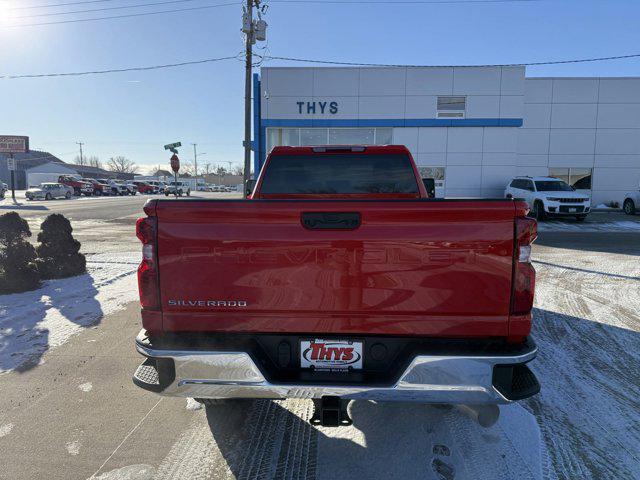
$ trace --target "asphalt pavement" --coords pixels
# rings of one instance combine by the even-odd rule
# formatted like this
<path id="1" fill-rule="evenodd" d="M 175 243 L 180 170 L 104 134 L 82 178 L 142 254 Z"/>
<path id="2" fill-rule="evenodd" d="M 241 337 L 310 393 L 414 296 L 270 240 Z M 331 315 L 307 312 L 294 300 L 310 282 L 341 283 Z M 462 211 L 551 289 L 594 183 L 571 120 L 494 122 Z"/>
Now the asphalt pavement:
<path id="1" fill-rule="evenodd" d="M 565 431 L 581 443 L 559 442 L 542 455 L 540 476 L 528 466 L 522 439 L 504 425 L 498 430 L 472 430 L 462 416 L 449 408 L 408 405 L 382 405 L 356 401 L 352 406 L 354 428 L 332 429 L 310 427 L 311 402 L 305 400 L 240 402 L 207 410 L 186 399 L 162 398 L 133 386 L 130 376 L 142 359 L 133 349 L 133 340 L 140 327 L 138 306 L 135 301 L 123 310 L 105 317 L 98 325 L 90 326 L 64 344 L 46 351 L 36 368 L 0 374 L 0 479 L 176 479 L 330 478 L 422 478 L 426 479 L 499 478 L 579 478 L 633 478 L 634 473 L 622 466 L 609 466 L 602 460 L 580 457 L 579 452 L 600 441 L 590 429 L 592 421 L 565 423 L 548 412 L 559 412 L 563 406 L 546 405 L 543 400 L 526 405 L 526 409 L 504 410 L 504 417 L 517 426 L 527 411 L 535 415 L 548 448 Z M 563 291 L 561 300 L 549 300 L 544 292 L 557 289 L 559 274 L 592 276 L 605 268 L 602 259 L 612 259 L 622 265 L 640 256 L 640 232 L 588 232 L 542 231 L 533 251 L 540 272 L 538 288 L 548 310 L 576 321 L 590 317 L 583 304 L 578 311 L 575 306 L 588 290 Z M 16 209 L 34 227 L 51 212 L 67 214 L 86 253 L 139 249 L 132 227 L 148 196 L 30 202 L 17 206 L 0 203 L 0 212 Z M 637 292 L 638 276 L 615 273 L 597 277 L 599 282 Z M 633 310 L 611 302 L 612 312 L 628 319 L 627 330 L 635 334 L 628 342 L 637 342 L 640 321 Z M 629 221 L 622 214 L 594 214 L 590 221 L 597 222 L 599 215 L 608 221 Z M 615 455 L 620 447 L 605 438 L 614 451 L 595 445 L 603 455 Z M 235 194 L 202 194 L 207 198 L 231 198 Z M 617 434 L 615 421 L 605 424 L 612 436 Z M 638 446 L 636 436 L 626 441 L 628 450 Z M 543 396 L 550 383 L 542 378 Z M 626 403 L 637 409 L 637 398 Z M 547 320 L 553 321 L 552 313 L 545 313 Z M 597 368 L 585 360 L 586 367 Z"/>

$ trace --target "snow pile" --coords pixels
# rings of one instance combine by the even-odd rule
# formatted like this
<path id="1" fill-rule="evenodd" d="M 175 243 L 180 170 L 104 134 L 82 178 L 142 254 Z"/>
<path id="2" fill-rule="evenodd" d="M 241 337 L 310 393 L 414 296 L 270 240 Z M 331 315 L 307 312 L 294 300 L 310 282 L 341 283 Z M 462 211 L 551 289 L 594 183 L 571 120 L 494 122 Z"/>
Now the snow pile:
<path id="1" fill-rule="evenodd" d="M 137 298 L 136 272 L 140 255 L 137 251 L 124 253 L 91 255 L 87 259 L 87 274 L 69 278 L 44 282 L 42 288 L 29 292 L 0 296 L 0 373 L 15 369 L 26 370 L 36 365 L 45 351 L 65 343 L 71 336 L 80 332 L 85 328 L 99 323 L 103 317 L 120 309 Z"/>

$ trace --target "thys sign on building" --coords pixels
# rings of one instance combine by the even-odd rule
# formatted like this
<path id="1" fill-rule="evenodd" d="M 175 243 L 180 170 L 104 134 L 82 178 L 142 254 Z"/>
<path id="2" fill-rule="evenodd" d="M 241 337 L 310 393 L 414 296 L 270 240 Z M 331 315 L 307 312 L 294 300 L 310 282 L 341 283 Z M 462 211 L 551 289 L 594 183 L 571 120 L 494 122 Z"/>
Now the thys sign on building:
<path id="1" fill-rule="evenodd" d="M 322 115 L 325 114 L 329 114 L 333 115 L 338 113 L 339 109 L 338 101 L 310 101 L 312 102 L 304 101 L 298 101 L 297 104 L 299 114 L 303 114 L 314 115 L 318 114 Z"/>

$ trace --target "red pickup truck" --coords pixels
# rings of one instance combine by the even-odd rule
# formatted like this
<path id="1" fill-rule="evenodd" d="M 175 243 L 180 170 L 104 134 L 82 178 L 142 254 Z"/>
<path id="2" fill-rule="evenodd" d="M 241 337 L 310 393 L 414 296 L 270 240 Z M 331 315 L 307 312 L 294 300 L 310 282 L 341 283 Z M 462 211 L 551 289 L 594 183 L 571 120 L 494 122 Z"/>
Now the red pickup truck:
<path id="1" fill-rule="evenodd" d="M 540 390 L 539 382 L 526 365 L 538 352 L 530 334 L 535 272 L 529 260 L 537 226 L 524 202 L 504 199 L 429 199 L 410 153 L 404 146 L 354 146 L 350 147 L 275 147 L 269 156 L 250 199 L 226 200 L 211 199 L 149 200 L 143 208 L 147 216 L 137 221 L 137 234 L 144 247 L 138 274 L 143 329 L 136 339 L 136 350 L 147 358 L 134 374 L 134 384 L 163 395 L 213 399 L 301 397 L 314 399 L 317 410 L 311 422 L 326 425 L 349 425 L 346 403 L 353 399 L 492 406 L 532 396 Z"/>
<path id="2" fill-rule="evenodd" d="M 91 182 L 84 181 L 77 177 L 70 175 L 60 175 L 57 182 L 72 188 L 73 187 L 74 195 L 79 196 L 83 194 L 87 196 L 92 196 L 94 193 L 94 187 Z"/>

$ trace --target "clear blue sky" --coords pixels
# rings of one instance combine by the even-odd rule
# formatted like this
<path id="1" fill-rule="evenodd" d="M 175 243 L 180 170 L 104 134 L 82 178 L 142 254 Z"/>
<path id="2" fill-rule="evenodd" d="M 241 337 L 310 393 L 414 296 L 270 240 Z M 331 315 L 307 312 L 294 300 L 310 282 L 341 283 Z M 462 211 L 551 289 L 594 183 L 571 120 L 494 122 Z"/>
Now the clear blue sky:
<path id="1" fill-rule="evenodd" d="M 454 64 L 504 63 L 640 53 L 640 3 L 636 0 L 547 0 L 526 3 L 401 5 L 305 4 L 271 3 L 266 19 L 269 23 L 268 50 L 272 55 L 385 63 Z M 0 80 L 0 133 L 30 135 L 32 148 L 47 150 L 70 162 L 77 153 L 76 140 L 85 142 L 85 154 L 99 156 L 103 161 L 114 155 L 125 155 L 141 165 L 164 164 L 168 158 L 161 145 L 174 141 L 198 142 L 200 151 L 208 153 L 199 162 L 242 161 L 243 111 L 243 63 L 232 61 L 156 71 L 66 78 Z M 239 54 L 243 47 L 240 29 L 241 7 L 235 5 L 205 10 L 104 21 L 18 28 L 0 27 L 0 74 L 63 72 L 160 64 Z M 145 3 L 159 0 L 111 0 L 101 3 L 32 10 L 0 10 L 4 23 L 35 22 L 210 5 L 227 0 L 196 0 L 183 4 L 7 21 L 8 16 L 47 13 Z M 640 76 L 640 59 L 624 61 L 528 68 L 528 76 Z M 10 7 L 70 2 L 74 0 L 4 0 Z M 181 151 L 184 159 L 192 158 L 191 146 Z M 268 65 L 287 65 L 273 60 Z"/>

